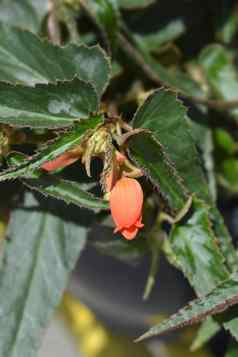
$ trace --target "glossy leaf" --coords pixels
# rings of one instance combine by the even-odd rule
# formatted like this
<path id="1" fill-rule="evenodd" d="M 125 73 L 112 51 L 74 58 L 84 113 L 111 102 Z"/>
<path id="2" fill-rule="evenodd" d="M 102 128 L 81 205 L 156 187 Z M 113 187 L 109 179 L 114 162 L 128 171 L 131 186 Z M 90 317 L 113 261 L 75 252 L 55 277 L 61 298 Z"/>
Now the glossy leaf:
<path id="1" fill-rule="evenodd" d="M 64 133 L 55 140 L 44 147 L 35 155 L 31 158 L 26 160 L 19 165 L 11 167 L 8 169 L 0 173 L 0 181 L 6 181 L 4 180 L 14 179 L 18 177 L 26 177 L 30 174 L 36 169 L 40 168 L 44 162 L 50 161 L 67 151 L 80 144 L 87 133 L 91 130 L 95 130 L 103 121 L 102 117 L 95 117 L 87 120 L 83 120 L 73 126 L 71 130 Z"/>
<path id="2" fill-rule="evenodd" d="M 78 46 L 74 44 L 70 44 L 65 47 L 56 46 L 46 41 L 41 40 L 30 32 L 24 31 L 6 26 L 0 24 L 0 80 L 15 83 L 19 82 L 31 86 L 37 83 L 46 83 L 67 80 L 72 80 L 76 75 L 80 80 L 89 81 L 95 88 L 100 97 L 108 84 L 110 68 L 109 62 L 104 53 L 98 46 L 89 48 L 85 46 Z"/>
<path id="3" fill-rule="evenodd" d="M 15 26 L 35 32 L 39 32 L 43 18 L 45 17 L 48 11 L 48 0 L 42 0 L 39 7 L 39 0 L 20 0 L 22 1 L 14 0 L 0 0 L 0 7 L 1 8 L 0 15 L 0 22 L 13 26 Z"/>
<path id="4" fill-rule="evenodd" d="M 164 158 L 167 163 L 172 169 L 177 180 L 183 186 L 187 193 L 196 193 L 201 198 L 207 201 L 210 200 L 208 189 L 195 146 L 190 130 L 189 123 L 186 113 L 186 108 L 177 100 L 175 95 L 168 91 L 162 90 L 157 90 L 149 96 L 145 102 L 136 113 L 133 122 L 133 128 L 149 129 L 159 143 L 164 154 Z M 131 141 L 135 140 L 132 137 Z"/>
<path id="5" fill-rule="evenodd" d="M 87 117 L 92 113 L 98 110 L 98 99 L 94 87 L 90 84 L 75 78 L 73 81 L 58 82 L 54 84 L 38 84 L 33 88 L 20 85 L 15 86 L 5 83 L 0 83 L 0 123 L 22 127 L 45 128 L 58 128 L 72 125 L 74 121 Z"/>
<path id="6" fill-rule="evenodd" d="M 4 243 L 4 258 L 2 262 L 0 277 L 0 288 L 1 298 L 0 307 L 1 311 L 0 322 L 1 332 L 0 355 L 6 357 L 14 357 L 23 356 L 31 357 L 36 356 L 42 334 L 60 301 L 71 271 L 74 267 L 79 255 L 85 244 L 87 230 L 76 222 L 71 220 L 70 212 L 64 211 L 65 219 L 59 215 L 63 214 L 62 210 L 57 210 L 55 203 L 49 201 L 40 205 L 31 194 L 27 194 L 23 204 L 12 212 L 10 223 L 7 233 L 8 238 Z"/>
<path id="7" fill-rule="evenodd" d="M 210 87 L 212 93 L 216 98 L 224 100 L 232 100 L 238 98 L 238 72 L 235 67 L 233 62 L 234 60 L 232 56 L 224 46 L 218 45 L 210 45 L 203 50 L 200 56 L 199 62 L 202 68 L 207 81 Z M 229 112 L 236 118 L 238 120 L 238 109 L 234 109 Z"/>
<path id="8" fill-rule="evenodd" d="M 193 213 L 184 224 L 179 222 L 174 225 L 170 234 L 170 243 L 181 269 L 192 285 L 199 297 L 205 295 L 215 288 L 218 284 L 225 280 L 229 277 L 229 273 L 225 265 L 225 259 L 222 255 L 217 245 L 215 236 L 212 230 L 209 214 L 209 207 L 207 206 L 201 201 L 194 199 L 193 204 Z"/>
<path id="9" fill-rule="evenodd" d="M 170 331 L 196 323 L 211 315 L 222 312 L 229 307 L 238 303 L 238 273 L 234 273 L 228 280 L 223 283 L 209 294 L 199 299 L 194 300 L 187 306 L 183 308 L 166 320 L 160 324 L 153 327 L 146 333 L 137 340 L 142 340 L 153 336 L 160 335 L 166 332 Z"/>

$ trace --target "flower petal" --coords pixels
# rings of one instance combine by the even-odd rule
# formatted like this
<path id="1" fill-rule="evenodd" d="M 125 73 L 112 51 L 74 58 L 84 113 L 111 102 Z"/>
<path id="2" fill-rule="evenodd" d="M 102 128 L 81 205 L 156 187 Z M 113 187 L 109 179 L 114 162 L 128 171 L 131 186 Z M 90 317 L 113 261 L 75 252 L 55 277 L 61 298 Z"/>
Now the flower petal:
<path id="1" fill-rule="evenodd" d="M 142 216 L 140 216 L 140 217 L 135 224 L 136 227 L 139 228 L 143 228 L 144 226 L 145 225 L 141 222 L 142 220 Z"/>
<path id="2" fill-rule="evenodd" d="M 117 227 L 121 230 L 124 228 L 129 228 L 133 226 L 140 218 L 143 204 L 143 192 L 141 187 L 138 181 L 131 178 L 123 177 L 122 179 L 118 180 L 111 192 L 110 197 L 110 203 L 111 213 L 114 221 Z"/>
<path id="3" fill-rule="evenodd" d="M 126 238 L 128 240 L 133 240 L 136 236 L 138 232 L 138 228 L 135 226 L 131 226 L 133 227 L 123 229 L 122 231 L 121 229 L 121 233 L 125 239 Z"/>
<path id="4" fill-rule="evenodd" d="M 68 153 L 64 153 L 55 159 L 47 162 L 42 165 L 41 168 L 49 172 L 61 168 L 63 168 L 70 165 L 79 159 L 78 158 L 78 157 L 73 156 Z"/>

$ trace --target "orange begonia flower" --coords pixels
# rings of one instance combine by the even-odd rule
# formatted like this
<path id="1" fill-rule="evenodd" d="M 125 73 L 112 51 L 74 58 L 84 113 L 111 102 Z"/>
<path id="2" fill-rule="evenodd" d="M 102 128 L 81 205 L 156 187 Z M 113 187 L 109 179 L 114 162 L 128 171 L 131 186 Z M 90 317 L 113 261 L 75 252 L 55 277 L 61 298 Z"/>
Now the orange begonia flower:
<path id="1" fill-rule="evenodd" d="M 120 232 L 126 239 L 130 240 L 134 239 L 139 229 L 144 226 L 141 221 L 142 219 L 143 193 L 140 183 L 136 180 L 132 178 L 124 177 L 117 181 L 112 190 L 110 194 L 110 206 L 112 217 L 116 225 L 114 232 Z"/>
<path id="2" fill-rule="evenodd" d="M 54 159 L 45 163 L 41 166 L 41 168 L 49 172 L 52 171 L 71 165 L 73 163 L 78 160 L 78 157 L 74 156 L 70 153 L 66 153 L 68 152 L 65 153 Z"/>

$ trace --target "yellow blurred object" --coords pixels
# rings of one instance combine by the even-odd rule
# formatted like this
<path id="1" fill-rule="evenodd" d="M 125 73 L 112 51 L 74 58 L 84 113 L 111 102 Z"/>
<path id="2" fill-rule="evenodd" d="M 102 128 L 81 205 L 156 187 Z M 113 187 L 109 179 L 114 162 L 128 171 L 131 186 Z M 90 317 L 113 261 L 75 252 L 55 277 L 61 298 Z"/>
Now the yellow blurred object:
<path id="1" fill-rule="evenodd" d="M 166 342 L 160 341 L 152 342 L 151 347 L 151 352 L 150 353 L 143 343 L 135 344 L 131 338 L 112 335 L 109 330 L 105 328 L 103 324 L 97 320 L 94 314 L 85 306 L 70 294 L 66 293 L 62 301 L 61 310 L 66 321 L 76 339 L 79 350 L 83 355 L 85 357 L 152 357 L 152 351 L 154 356 L 163 357 L 213 357 L 205 348 L 192 353 L 189 349 L 196 330 L 196 328 L 191 328 L 187 329 L 177 338 L 175 342 Z M 150 320 L 151 323 L 157 323 L 162 320 L 165 316 L 157 315 Z"/>
<path id="2" fill-rule="evenodd" d="M 8 216 L 9 215 L 5 212 L 3 212 L 0 208 L 0 242 L 4 239 L 7 226 Z"/>
<path id="3" fill-rule="evenodd" d="M 4 237 L 6 228 L 6 224 L 4 222 L 0 222 L 0 239 L 1 241 Z"/>
<path id="4" fill-rule="evenodd" d="M 100 322 L 96 320 L 95 315 L 86 307 L 82 304 L 70 294 L 66 293 L 63 299 L 61 310 L 74 335 L 76 338 L 79 349 L 84 357 L 132 357 L 133 355 L 136 357 L 151 357 L 151 355 L 143 344 L 135 344 L 132 339 L 124 337 L 112 335 Z"/>

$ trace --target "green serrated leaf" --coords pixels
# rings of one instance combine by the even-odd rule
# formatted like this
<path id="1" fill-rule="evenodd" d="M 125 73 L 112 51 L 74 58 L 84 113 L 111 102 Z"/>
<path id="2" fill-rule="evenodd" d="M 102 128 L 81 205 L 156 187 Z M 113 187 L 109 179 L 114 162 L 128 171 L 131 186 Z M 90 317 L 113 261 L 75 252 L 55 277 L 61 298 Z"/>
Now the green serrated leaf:
<path id="1" fill-rule="evenodd" d="M 64 127 L 72 125 L 74 121 L 87 117 L 92 113 L 98 111 L 98 99 L 94 87 L 90 84 L 76 78 L 71 81 L 58 82 L 54 84 L 38 84 L 33 88 L 20 85 L 15 86 L 5 83 L 0 83 L 0 123 L 21 127 L 43 128 L 47 128 L 51 129 Z"/>
<path id="2" fill-rule="evenodd" d="M 166 200 L 172 211 L 177 212 L 183 208 L 186 202 L 188 195 L 185 188 L 181 183 L 181 180 L 172 164 L 168 163 L 166 156 L 163 151 L 161 146 L 150 133 L 141 133 L 134 136 L 130 140 L 128 144 L 130 151 L 130 156 L 132 160 L 136 162 L 136 163 L 151 180 L 154 185 Z"/>
<path id="3" fill-rule="evenodd" d="M 94 212 L 104 209 L 108 209 L 109 207 L 108 201 L 101 199 L 86 191 L 83 187 L 84 185 L 80 183 L 62 179 L 56 176 L 50 175 L 46 173 L 43 175 L 41 170 L 35 170 L 30 174 L 28 174 L 29 179 L 22 179 L 22 181 L 29 189 L 35 190 L 39 192 L 45 196 L 49 196 L 57 199 L 62 200 L 68 204 L 73 204 L 77 206 L 86 208 L 96 211 Z M 26 156 L 18 152 L 14 152 L 8 156 L 8 160 L 9 164 L 16 165 L 20 165 L 26 158 Z"/>
<path id="4" fill-rule="evenodd" d="M 80 144 L 87 133 L 91 130 L 95 130 L 99 125 L 103 123 L 103 119 L 100 115 L 96 117 L 93 117 L 87 120 L 82 120 L 81 122 L 74 124 L 71 130 L 64 133 L 51 143 L 48 143 L 48 145 L 42 148 L 42 150 L 31 158 L 26 160 L 19 165 L 11 167 L 8 169 L 0 173 L 0 181 L 6 181 L 4 180 L 14 179 L 18 177 L 26 177 L 30 174 L 36 169 L 40 168 L 45 162 L 50 161 L 54 159 L 63 153 L 71 149 L 75 146 Z"/>
<path id="5" fill-rule="evenodd" d="M 163 158 L 172 169 L 173 167 L 174 177 L 169 180 L 180 182 L 180 186 L 182 186 L 187 193 L 196 193 L 198 196 L 206 201 L 210 201 L 207 184 L 203 173 L 193 139 L 191 135 L 188 119 L 186 115 L 186 108 L 177 100 L 175 95 L 168 91 L 162 90 L 157 90 L 150 95 L 143 105 L 138 110 L 133 120 L 133 127 L 146 129 L 150 130 L 153 135 L 159 143 L 163 152 Z M 161 159 L 158 158 L 153 160 L 159 167 Z M 145 155 L 149 155 L 148 150 L 141 150 Z M 161 178 L 157 177 L 162 190 Z M 136 137 L 131 139 L 131 142 L 135 141 Z"/>
<path id="6" fill-rule="evenodd" d="M 200 56 L 199 61 L 204 73 L 206 79 L 210 87 L 212 93 L 216 98 L 224 100 L 233 100 L 238 98 L 238 72 L 235 67 L 233 63 L 234 59 L 227 49 L 221 45 L 215 45 L 210 45 L 203 50 Z M 238 119 L 238 109 L 234 109 L 230 111 L 230 112 L 235 119 Z"/>
<path id="7" fill-rule="evenodd" d="M 64 201 L 68 204 L 73 204 L 82 207 L 97 211 L 103 209 L 109 209 L 108 201 L 101 199 L 86 191 L 82 190 L 80 183 L 75 182 L 67 180 L 61 179 L 55 176 L 46 176 L 39 179 L 28 179 L 23 181 L 29 188 L 37 191 L 43 194 L 43 195 L 52 197 Z"/>
<path id="8" fill-rule="evenodd" d="M 41 23 L 43 19 L 46 15 L 48 11 L 48 0 L 42 0 L 39 7 L 39 0 L 0 0 L 0 7 L 1 8 L 0 15 L 0 22 L 13 26 L 15 26 L 37 33 L 41 27 Z"/>
<path id="9" fill-rule="evenodd" d="M 201 201 L 194 198 L 193 203 L 193 213 L 185 223 L 181 223 L 179 222 L 174 225 L 170 233 L 170 243 L 181 269 L 192 285 L 199 297 L 205 295 L 215 288 L 220 283 L 229 277 L 229 273 L 224 263 L 225 259 L 222 255 L 216 242 L 215 236 L 212 229 L 209 217 L 210 208 Z"/>
<path id="10" fill-rule="evenodd" d="M 118 0 L 119 5 L 124 8 L 127 9 L 143 8 L 148 6 L 154 3 L 157 0 Z"/>
<path id="11" fill-rule="evenodd" d="M 100 98 L 107 85 L 110 74 L 110 64 L 103 51 L 97 46 L 89 48 L 83 45 L 79 46 L 74 44 L 70 44 L 65 47 L 56 46 L 49 42 L 41 40 L 33 34 L 29 32 L 6 26 L 0 24 L 0 80 L 15 83 L 19 82 L 33 87 L 37 83 L 46 83 L 58 81 L 71 80 L 76 76 L 83 81 L 90 82 L 95 88 Z"/>
<path id="12" fill-rule="evenodd" d="M 195 351 L 199 349 L 203 346 L 213 337 L 220 331 L 221 327 L 219 323 L 211 317 L 208 317 L 201 325 L 201 326 L 198 331 L 197 335 L 193 342 L 191 346 L 191 351 Z"/>
<path id="13" fill-rule="evenodd" d="M 216 314 L 224 311 L 228 308 L 238 303 L 238 273 L 235 273 L 230 276 L 230 278 L 215 289 L 210 293 L 203 297 L 199 299 L 194 300 L 187 306 L 183 308 L 171 317 L 160 324 L 153 327 L 146 333 L 137 340 L 140 341 L 153 336 L 160 335 L 166 332 L 178 329 L 179 328 L 199 322 L 207 317 L 207 316 Z"/>
<path id="14" fill-rule="evenodd" d="M 4 258 L 2 264 L 0 276 L 0 289 L 1 297 L 0 308 L 1 312 L 0 321 L 1 334 L 0 355 L 6 357 L 35 357 L 39 347 L 43 332 L 60 301 L 71 271 L 74 267 L 79 255 L 85 244 L 87 230 L 72 219 L 69 210 L 56 209 L 55 201 L 39 204 L 31 194 L 27 194 L 23 204 L 12 212 L 10 223 L 7 233 L 8 238 L 4 243 Z"/>

